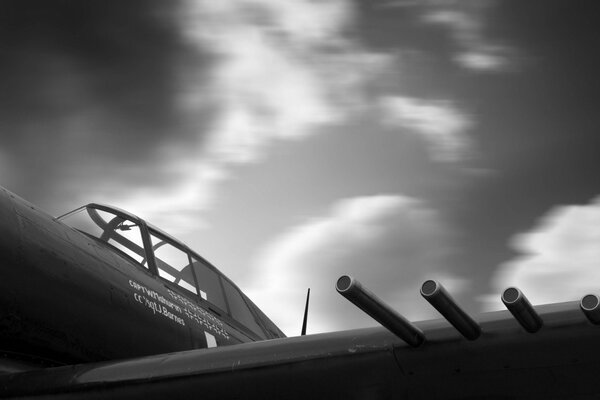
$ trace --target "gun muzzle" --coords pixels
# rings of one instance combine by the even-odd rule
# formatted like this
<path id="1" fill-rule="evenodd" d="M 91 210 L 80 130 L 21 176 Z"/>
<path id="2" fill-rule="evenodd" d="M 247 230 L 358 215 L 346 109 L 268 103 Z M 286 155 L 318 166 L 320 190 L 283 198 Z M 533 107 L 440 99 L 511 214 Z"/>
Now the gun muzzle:
<path id="1" fill-rule="evenodd" d="M 581 299 L 580 303 L 580 307 L 584 314 L 591 323 L 596 324 L 600 324 L 600 299 L 597 295 L 593 294 L 588 294 Z"/>
<path id="2" fill-rule="evenodd" d="M 501 297 L 503 303 L 519 323 L 527 332 L 534 333 L 538 331 L 542 327 L 543 323 L 541 318 L 534 309 L 531 304 L 525 296 L 518 288 L 510 287 L 504 291 Z"/>

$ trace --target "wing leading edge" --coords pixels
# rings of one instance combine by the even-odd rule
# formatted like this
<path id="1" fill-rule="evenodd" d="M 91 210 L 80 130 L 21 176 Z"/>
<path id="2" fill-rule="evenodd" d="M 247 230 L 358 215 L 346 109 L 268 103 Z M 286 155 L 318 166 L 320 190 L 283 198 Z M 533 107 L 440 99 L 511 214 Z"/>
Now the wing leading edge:
<path id="1" fill-rule="evenodd" d="M 0 376 L 1 396 L 65 399 L 80 398 L 118 398 L 137 399 L 201 397 L 207 399 L 265 398 L 294 399 L 318 398 L 341 399 L 401 398 L 405 399 L 504 398 L 589 398 L 600 393 L 595 378 L 600 370 L 600 331 L 585 318 L 576 302 L 535 307 L 545 325 L 535 334 L 526 332 L 507 310 L 480 315 L 481 336 L 475 341 L 466 340 L 445 319 L 415 323 L 428 339 L 419 347 L 412 347 L 381 327 L 249 343 L 214 349 L 196 350 L 110 362 L 55 368 Z"/>

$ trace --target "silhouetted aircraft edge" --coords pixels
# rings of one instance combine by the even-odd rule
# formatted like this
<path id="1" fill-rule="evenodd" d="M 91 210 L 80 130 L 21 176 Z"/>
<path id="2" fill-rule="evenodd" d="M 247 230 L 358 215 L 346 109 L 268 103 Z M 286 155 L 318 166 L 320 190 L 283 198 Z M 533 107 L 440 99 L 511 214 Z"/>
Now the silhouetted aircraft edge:
<path id="1" fill-rule="evenodd" d="M 462 310 L 438 281 L 425 281 L 420 293 L 444 318 L 410 323 L 350 276 L 340 277 L 335 289 L 384 326 L 287 338 L 230 280 L 188 247 L 153 226 L 122 210 L 95 204 L 76 210 L 99 234 L 81 233 L 61 219 L 53 218 L 3 188 L 0 192 L 0 340 L 1 352 L 0 397 L 7 398 L 97 399 L 101 398 L 144 399 L 162 398 L 243 399 L 265 398 L 288 399 L 326 398 L 331 399 L 480 399 L 574 399 L 597 398 L 600 394 L 597 378 L 600 368 L 600 299 L 588 294 L 581 301 L 532 306 L 518 288 L 507 288 L 501 299 L 508 310 L 480 314 L 474 319 Z M 216 287 L 207 286 L 211 278 Z"/>

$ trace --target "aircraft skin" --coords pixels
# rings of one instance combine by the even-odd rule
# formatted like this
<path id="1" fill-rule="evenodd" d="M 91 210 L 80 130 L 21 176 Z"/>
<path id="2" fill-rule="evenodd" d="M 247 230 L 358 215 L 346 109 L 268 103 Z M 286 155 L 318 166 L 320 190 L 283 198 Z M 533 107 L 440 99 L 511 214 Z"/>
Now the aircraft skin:
<path id="1" fill-rule="evenodd" d="M 99 399 L 267 399 L 596 399 L 600 397 L 600 386 L 597 381 L 600 370 L 600 327 L 590 322 L 581 310 L 579 302 L 560 303 L 534 307 L 544 325 L 536 333 L 528 333 L 508 311 L 485 313 L 475 318 L 482 332 L 475 340 L 466 340 L 445 318 L 413 323 L 424 335 L 425 341 L 414 348 L 383 327 L 304 336 L 254 341 L 245 329 L 229 319 L 221 321 L 233 340 L 222 340 L 217 348 L 206 348 L 205 331 L 186 322 L 185 328 L 164 315 L 155 316 L 147 306 L 139 307 L 131 293 L 141 293 L 128 282 L 135 278 L 137 283 L 159 293 L 174 289 L 149 273 L 146 280 L 126 263 L 113 265 L 103 256 L 90 261 L 84 248 L 63 232 L 65 227 L 9 192 L 4 190 L 0 200 L 0 335 L 6 358 L 19 352 L 29 355 L 28 363 L 20 369 L 17 361 L 6 362 L 5 374 L 0 374 L 0 398 Z M 50 365 L 61 363 L 79 363 L 74 365 L 42 367 L 39 359 L 50 359 Z"/>
<path id="2" fill-rule="evenodd" d="M 61 365 L 139 356 L 208 347 L 207 334 L 211 335 L 218 346 L 228 345 L 261 339 L 224 314 L 220 315 L 190 293 L 160 278 L 109 248 L 51 217 L 12 193 L 0 187 L 0 265 L 1 269 L 0 290 L 0 351 L 6 360 L 34 365 Z M 19 367 L 7 361 L 4 369 L 10 370 Z"/>

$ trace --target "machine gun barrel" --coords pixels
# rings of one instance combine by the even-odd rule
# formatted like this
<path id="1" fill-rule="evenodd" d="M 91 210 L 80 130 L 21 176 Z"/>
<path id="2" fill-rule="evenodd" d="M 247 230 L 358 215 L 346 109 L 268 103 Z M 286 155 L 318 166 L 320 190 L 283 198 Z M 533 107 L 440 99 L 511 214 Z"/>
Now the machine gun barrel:
<path id="1" fill-rule="evenodd" d="M 425 336 L 422 331 L 365 288 L 355 279 L 349 276 L 345 275 L 336 280 L 336 290 L 347 299 L 412 347 L 418 347 L 424 342 Z"/>
<path id="2" fill-rule="evenodd" d="M 445 289 L 439 282 L 432 280 L 425 281 L 421 288 L 421 295 L 449 322 L 466 338 L 470 340 L 475 340 L 481 335 L 481 328 L 465 311 L 461 309 Z"/>
<path id="3" fill-rule="evenodd" d="M 501 297 L 504 304 L 519 323 L 527 332 L 534 333 L 538 331 L 542 327 L 543 323 L 541 318 L 534 309 L 530 302 L 518 288 L 510 287 L 504 291 Z"/>

